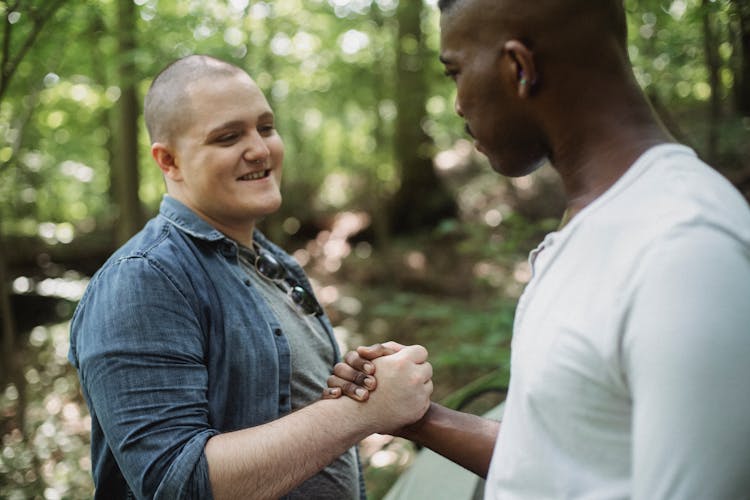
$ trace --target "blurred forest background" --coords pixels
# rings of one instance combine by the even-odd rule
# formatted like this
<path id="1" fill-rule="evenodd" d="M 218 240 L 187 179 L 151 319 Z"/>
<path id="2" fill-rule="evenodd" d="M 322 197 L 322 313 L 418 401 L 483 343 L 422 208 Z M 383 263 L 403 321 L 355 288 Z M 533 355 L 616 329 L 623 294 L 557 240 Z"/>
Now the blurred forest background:
<path id="1" fill-rule="evenodd" d="M 159 171 L 152 162 L 141 116 L 142 98 L 153 75 L 170 60 L 192 53 L 210 53 L 246 68 L 270 98 L 286 148 L 283 209 L 263 222 L 262 229 L 305 265 L 345 347 L 392 338 L 429 347 L 435 370 L 437 400 L 486 373 L 505 367 L 515 300 L 529 276 L 525 255 L 545 233 L 556 228 L 564 205 L 557 179 L 549 166 L 528 177 L 510 180 L 495 175 L 463 134 L 463 125 L 453 112 L 454 89 L 438 62 L 438 14 L 435 0 L 214 0 L 0 0 L 0 309 L 2 340 L 0 370 L 0 498 L 86 498 L 92 495 L 88 441 L 89 423 L 75 373 L 67 363 L 68 320 L 89 278 L 109 254 L 155 214 L 164 189 Z M 642 85 L 671 132 L 727 176 L 747 196 L 750 192 L 750 0 L 629 0 L 630 54 Z M 406 445 L 375 436 L 363 447 L 371 498 L 379 498 L 410 458 Z"/>

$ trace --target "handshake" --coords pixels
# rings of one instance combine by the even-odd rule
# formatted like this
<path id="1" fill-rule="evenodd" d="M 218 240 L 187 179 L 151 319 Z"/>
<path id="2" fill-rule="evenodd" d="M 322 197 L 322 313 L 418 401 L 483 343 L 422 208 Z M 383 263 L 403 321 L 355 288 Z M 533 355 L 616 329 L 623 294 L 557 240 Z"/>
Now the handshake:
<path id="1" fill-rule="evenodd" d="M 364 417 L 373 419 L 374 432 L 393 434 L 408 437 L 410 425 L 420 421 L 430 407 L 430 397 L 433 391 L 432 366 L 427 360 L 428 351 L 420 345 L 405 346 L 392 341 L 386 343 L 360 347 L 344 355 L 344 361 L 335 365 L 333 373 L 327 380 L 328 388 L 323 391 L 322 399 L 338 399 L 343 395 L 361 403 Z"/>

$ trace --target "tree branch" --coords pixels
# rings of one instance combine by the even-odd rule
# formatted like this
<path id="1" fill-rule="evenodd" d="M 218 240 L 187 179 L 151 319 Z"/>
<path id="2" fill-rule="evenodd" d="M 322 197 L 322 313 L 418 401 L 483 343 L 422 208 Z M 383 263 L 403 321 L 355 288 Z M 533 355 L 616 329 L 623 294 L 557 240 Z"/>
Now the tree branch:
<path id="1" fill-rule="evenodd" d="M 6 29 L 4 34 L 2 66 L 0 68 L 0 102 L 1 102 L 12 78 L 19 65 L 36 40 L 45 24 L 67 0 L 56 0 L 46 5 L 48 9 L 42 10 L 40 16 L 33 15 L 29 11 L 29 16 L 32 21 L 32 28 L 15 57 L 10 57 L 11 33 L 11 25 L 6 14 Z M 13 12 L 20 2 L 16 2 L 12 9 L 8 9 L 8 13 Z"/>

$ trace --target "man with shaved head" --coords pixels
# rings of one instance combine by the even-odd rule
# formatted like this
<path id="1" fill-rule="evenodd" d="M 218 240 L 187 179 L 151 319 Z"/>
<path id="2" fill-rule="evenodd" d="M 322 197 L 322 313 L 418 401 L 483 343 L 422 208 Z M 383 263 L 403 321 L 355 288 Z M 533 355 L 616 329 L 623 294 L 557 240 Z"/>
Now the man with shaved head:
<path id="1" fill-rule="evenodd" d="M 78 370 L 92 425 L 92 465 L 97 499 L 157 498 L 162 499 L 364 499 L 363 481 L 354 446 L 372 432 L 388 432 L 418 420 L 428 408 L 432 388 L 431 369 L 424 347 L 412 346 L 382 360 L 379 392 L 367 408 L 350 399 L 318 400 L 339 353 L 331 326 L 299 264 L 255 229 L 257 220 L 277 210 L 281 202 L 280 184 L 284 146 L 276 130 L 274 114 L 260 89 L 243 69 L 211 57 L 195 55 L 173 62 L 154 79 L 145 101 L 146 122 L 152 142 L 151 154 L 164 175 L 167 190 L 158 215 L 112 256 L 93 277 L 72 319 L 69 358 Z"/>
<path id="2" fill-rule="evenodd" d="M 457 87 L 455 109 L 496 172 L 512 177 L 526 175 L 547 162 L 561 177 L 568 203 L 560 228 L 547 236 L 529 257 L 533 275 L 520 299 L 514 323 L 509 391 L 501 424 L 433 405 L 420 422 L 400 433 L 487 477 L 486 499 L 750 498 L 750 212 L 746 201 L 722 176 L 698 159 L 694 151 L 675 142 L 656 117 L 635 80 L 627 54 L 625 14 L 620 0 L 441 0 L 441 60 Z M 366 363 L 401 347 L 387 343 L 348 353 L 328 383 L 350 393 L 359 372 L 383 376 Z"/>

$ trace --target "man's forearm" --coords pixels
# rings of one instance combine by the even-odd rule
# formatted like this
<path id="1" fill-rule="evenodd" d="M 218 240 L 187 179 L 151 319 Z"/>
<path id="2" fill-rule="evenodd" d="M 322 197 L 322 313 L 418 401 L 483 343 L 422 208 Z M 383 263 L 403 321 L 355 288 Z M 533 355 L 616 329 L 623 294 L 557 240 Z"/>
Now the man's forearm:
<path id="1" fill-rule="evenodd" d="M 372 361 L 384 374 L 380 379 L 381 387 L 365 404 L 346 398 L 331 400 L 321 400 L 275 421 L 260 426 L 215 436 L 208 440 L 205 449 L 213 495 L 217 500 L 239 498 L 278 498 L 315 474 L 369 434 L 375 432 L 391 432 L 419 419 L 429 407 L 432 390 L 432 366 L 426 362 L 427 352 L 422 346 L 408 346 L 395 354 Z"/>
<path id="2" fill-rule="evenodd" d="M 205 449 L 213 495 L 216 500 L 252 497 L 262 499 L 280 497 L 319 471 L 371 433 L 369 429 L 376 424 L 369 421 L 362 405 L 346 398 L 338 400 L 322 400 L 277 420 L 252 428 L 216 435 L 207 442 Z"/>
<path id="3" fill-rule="evenodd" d="M 457 411 L 432 403 L 427 413 L 419 422 L 407 428 L 401 435 L 421 445 L 425 446 L 482 477 L 486 477 L 500 426 L 499 422 Z"/>

